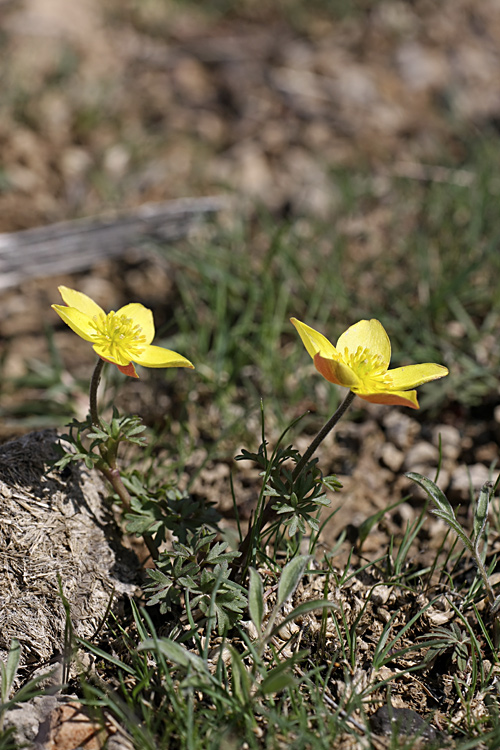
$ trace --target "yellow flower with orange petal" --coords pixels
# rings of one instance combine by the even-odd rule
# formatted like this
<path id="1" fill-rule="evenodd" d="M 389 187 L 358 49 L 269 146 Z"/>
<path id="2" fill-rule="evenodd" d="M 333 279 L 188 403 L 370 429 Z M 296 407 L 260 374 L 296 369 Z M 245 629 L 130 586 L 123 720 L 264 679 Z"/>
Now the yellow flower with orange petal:
<path id="1" fill-rule="evenodd" d="M 52 307 L 69 327 L 79 336 L 90 343 L 100 358 L 117 366 L 120 371 L 129 376 L 139 378 L 133 363 L 152 368 L 183 367 L 194 368 L 193 364 L 180 354 L 159 346 L 151 345 L 155 332 L 152 311 L 137 302 L 128 304 L 118 310 L 107 313 L 87 295 L 64 286 L 59 286 L 59 291 L 66 305 L 52 305 Z"/>
<path id="2" fill-rule="evenodd" d="M 335 347 L 323 334 L 292 317 L 291 321 L 297 330 L 307 351 L 312 358 L 316 368 L 328 381 L 348 388 L 363 399 L 373 403 L 393 405 L 403 405 L 415 409 L 419 409 L 415 387 L 448 375 L 448 369 L 441 365 L 430 363 L 411 365 L 390 369 L 391 347 L 389 338 L 382 324 L 376 319 L 362 320 L 351 326 L 339 338 Z"/>

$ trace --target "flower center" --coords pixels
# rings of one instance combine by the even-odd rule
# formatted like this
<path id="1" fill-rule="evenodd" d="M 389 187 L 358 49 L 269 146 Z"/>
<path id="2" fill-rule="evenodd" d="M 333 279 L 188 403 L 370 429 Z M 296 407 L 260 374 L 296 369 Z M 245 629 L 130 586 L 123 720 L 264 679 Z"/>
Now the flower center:
<path id="1" fill-rule="evenodd" d="M 387 368 L 386 364 L 381 356 L 359 346 L 355 352 L 349 351 L 346 347 L 341 355 L 343 361 L 355 374 L 365 386 L 369 384 L 374 389 L 383 387 Z"/>
<path id="2" fill-rule="evenodd" d="M 117 315 L 113 310 L 109 313 L 94 316 L 92 324 L 96 332 L 94 339 L 94 344 L 106 349 L 110 358 L 119 362 L 125 360 L 129 362 L 134 360 L 143 350 L 146 344 L 146 338 L 140 325 L 134 323 L 133 319 L 129 318 L 124 315 Z"/>

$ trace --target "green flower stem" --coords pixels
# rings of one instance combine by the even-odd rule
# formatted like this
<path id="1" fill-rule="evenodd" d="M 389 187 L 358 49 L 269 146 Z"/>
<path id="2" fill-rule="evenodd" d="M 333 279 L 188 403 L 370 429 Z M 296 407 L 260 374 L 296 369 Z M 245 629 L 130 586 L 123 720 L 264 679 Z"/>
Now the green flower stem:
<path id="1" fill-rule="evenodd" d="M 126 512 L 131 512 L 131 497 L 122 480 L 119 470 L 116 466 L 116 454 L 118 445 L 116 444 L 105 449 L 100 445 L 102 460 L 96 464 L 96 468 L 101 472 L 111 485 L 118 496 Z M 90 403 L 90 412 L 92 424 L 97 427 L 101 427 L 101 422 L 98 414 L 97 393 L 105 361 L 99 357 L 92 376 L 89 395 Z M 159 556 L 158 550 L 151 537 L 144 535 L 143 538 L 153 560 L 157 560 Z"/>
<path id="2" fill-rule="evenodd" d="M 248 532 L 240 544 L 238 549 L 240 556 L 233 564 L 233 570 L 235 574 L 240 571 L 239 576 L 241 580 L 246 574 L 248 566 L 248 558 L 255 539 L 260 535 L 261 531 L 267 524 L 272 522 L 278 515 L 272 506 L 272 504 L 276 499 L 272 498 L 265 507 L 260 517 L 255 517 L 254 522 L 250 521 Z"/>
<path id="3" fill-rule="evenodd" d="M 482 578 L 491 612 L 493 617 L 493 644 L 497 650 L 500 643 L 500 623 L 498 613 L 494 610 L 494 606 L 496 599 L 494 591 L 490 581 L 485 567 L 482 561 L 477 544 L 474 545 L 473 554 L 474 561 Z"/>
<path id="4" fill-rule="evenodd" d="M 485 567 L 482 560 L 479 544 L 486 523 L 487 511 L 482 528 L 478 534 L 472 549 L 474 561 L 482 578 L 491 612 L 493 617 L 493 643 L 496 649 L 500 644 L 500 622 L 498 614 L 498 608 L 495 608 L 496 597 Z"/>
<path id="5" fill-rule="evenodd" d="M 97 398 L 97 393 L 105 361 L 99 358 L 96 364 L 91 380 L 89 397 L 90 401 L 90 412 L 92 423 L 95 426 L 100 427 L 101 425 L 98 413 Z"/>
<path id="6" fill-rule="evenodd" d="M 243 576 L 247 569 L 250 551 L 255 539 L 259 536 L 263 528 L 268 524 L 274 521 L 279 515 L 273 507 L 275 499 L 271 498 L 260 514 L 255 517 L 254 522 L 250 524 L 247 534 L 239 546 L 240 557 L 234 566 L 234 570 L 240 570 Z M 349 407 L 354 399 L 356 395 L 350 390 L 344 400 L 333 415 L 320 431 L 314 439 L 299 462 L 298 462 L 292 475 L 292 482 L 296 481 L 320 444 L 334 427 Z M 282 520 L 286 518 L 286 514 L 282 514 Z"/>
<path id="7" fill-rule="evenodd" d="M 474 560 L 476 565 L 483 580 L 489 604 L 493 606 L 496 598 L 485 568 L 481 559 L 479 551 L 476 548 L 474 551 Z"/>
<path id="8" fill-rule="evenodd" d="M 350 390 L 347 395 L 336 411 L 319 432 L 311 443 L 301 459 L 297 464 L 294 470 L 292 477 L 293 481 L 296 481 L 309 461 L 312 457 L 321 443 L 335 426 L 340 419 L 347 410 L 355 398 L 355 394 Z"/>

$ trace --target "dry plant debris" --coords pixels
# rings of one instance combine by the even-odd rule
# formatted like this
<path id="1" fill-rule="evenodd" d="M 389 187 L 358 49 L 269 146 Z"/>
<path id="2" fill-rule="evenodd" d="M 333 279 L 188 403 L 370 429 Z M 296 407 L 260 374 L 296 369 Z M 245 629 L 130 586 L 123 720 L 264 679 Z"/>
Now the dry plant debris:
<path id="1" fill-rule="evenodd" d="M 82 637 L 91 637 L 101 623 L 113 595 L 134 594 L 137 575 L 137 565 L 134 555 L 122 547 L 110 510 L 103 502 L 103 487 L 98 477 L 83 470 L 68 470 L 64 477 L 50 470 L 50 462 L 58 457 L 55 447 L 56 437 L 55 432 L 32 433 L 2 446 L 0 450 L 0 548 L 2 552 L 2 571 L 0 577 L 0 655 L 5 658 L 13 637 L 21 641 L 23 676 L 44 665 L 48 666 L 55 655 L 64 652 L 65 613 L 58 588 L 59 575 L 63 594 L 70 604 L 71 618 L 76 633 Z"/>

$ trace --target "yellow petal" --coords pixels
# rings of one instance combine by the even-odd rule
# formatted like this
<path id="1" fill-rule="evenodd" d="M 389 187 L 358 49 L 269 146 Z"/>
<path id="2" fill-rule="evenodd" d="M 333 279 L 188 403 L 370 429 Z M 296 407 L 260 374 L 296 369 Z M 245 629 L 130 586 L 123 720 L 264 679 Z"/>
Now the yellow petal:
<path id="1" fill-rule="evenodd" d="M 417 398 L 417 394 L 415 390 L 407 391 L 399 391 L 369 394 L 359 392 L 356 388 L 351 389 L 361 398 L 372 403 L 390 405 L 398 405 L 405 406 L 416 409 L 419 409 Z"/>
<path id="2" fill-rule="evenodd" d="M 52 307 L 69 327 L 82 338 L 91 342 L 95 340 L 96 331 L 92 324 L 93 320 L 86 314 L 73 307 L 68 307 L 61 305 L 52 305 Z"/>
<path id="3" fill-rule="evenodd" d="M 359 383 L 359 379 L 351 368 L 341 362 L 327 358 L 322 357 L 319 353 L 314 356 L 314 364 L 316 368 L 325 379 L 335 384 L 350 388 L 352 388 Z"/>
<path id="4" fill-rule="evenodd" d="M 427 382 L 444 377 L 448 374 L 448 369 L 441 365 L 430 363 L 424 363 L 426 364 L 410 365 L 389 370 L 386 374 L 384 380 L 390 383 L 390 389 L 403 390 L 416 387 Z"/>
<path id="5" fill-rule="evenodd" d="M 145 338 L 145 343 L 150 344 L 154 337 L 155 331 L 152 311 L 139 303 L 130 303 L 119 309 L 116 313 L 117 316 L 124 316 L 133 320 L 134 324 L 139 325 Z"/>
<path id="6" fill-rule="evenodd" d="M 318 353 L 327 358 L 332 357 L 337 358 L 337 351 L 328 339 L 320 333 L 305 324 L 294 318 L 289 319 L 297 330 L 306 349 L 311 357 L 314 358 Z"/>
<path id="7" fill-rule="evenodd" d="M 175 367 L 186 367 L 194 369 L 194 365 L 189 360 L 177 353 L 159 346 L 146 346 L 141 354 L 133 359 L 136 363 L 143 366 L 152 368 Z"/>
<path id="8" fill-rule="evenodd" d="M 113 349 L 106 343 L 102 344 L 100 343 L 93 346 L 95 352 L 103 359 L 113 364 L 121 366 L 127 366 L 131 361 L 130 356 L 124 356 L 120 348 L 115 346 Z"/>
<path id="9" fill-rule="evenodd" d="M 389 338 L 381 323 L 375 319 L 369 320 L 362 320 L 351 326 L 339 337 L 336 347 L 340 355 L 344 355 L 344 350 L 347 349 L 348 354 L 355 355 L 359 348 L 366 350 L 371 354 L 380 357 L 382 364 L 388 367 L 391 355 L 391 347 Z"/>
<path id="10" fill-rule="evenodd" d="M 101 307 L 86 295 L 80 292 L 64 286 L 59 286 L 58 289 L 66 305 L 74 308 L 80 312 L 85 314 L 91 318 L 104 312 Z"/>

